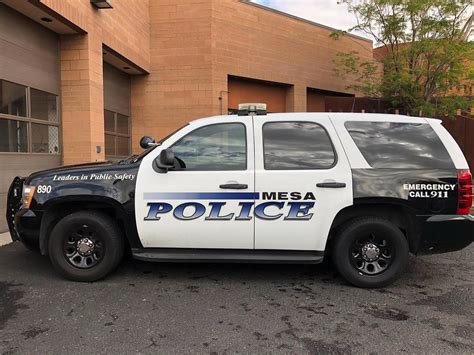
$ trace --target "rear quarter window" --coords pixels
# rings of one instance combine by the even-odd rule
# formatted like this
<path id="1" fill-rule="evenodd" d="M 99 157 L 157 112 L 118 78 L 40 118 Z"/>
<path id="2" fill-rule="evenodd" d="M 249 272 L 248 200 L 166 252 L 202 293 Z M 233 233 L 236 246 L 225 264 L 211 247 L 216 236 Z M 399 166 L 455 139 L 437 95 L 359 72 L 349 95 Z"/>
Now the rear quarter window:
<path id="1" fill-rule="evenodd" d="M 357 146 L 368 163 L 374 168 L 420 169 L 448 169 L 455 168 L 453 163 L 443 143 L 429 124 L 400 123 L 390 122 L 374 122 L 348 121 L 344 125 Z"/>

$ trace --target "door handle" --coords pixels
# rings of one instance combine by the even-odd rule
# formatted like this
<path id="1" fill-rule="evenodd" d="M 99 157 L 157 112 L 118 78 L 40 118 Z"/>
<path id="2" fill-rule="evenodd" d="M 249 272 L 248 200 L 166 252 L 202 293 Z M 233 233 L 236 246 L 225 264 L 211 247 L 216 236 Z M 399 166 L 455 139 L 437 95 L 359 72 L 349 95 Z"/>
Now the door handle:
<path id="1" fill-rule="evenodd" d="M 346 183 L 336 182 L 325 182 L 321 183 L 317 183 L 316 186 L 322 188 L 344 188 L 346 187 Z"/>
<path id="2" fill-rule="evenodd" d="M 240 190 L 249 188 L 247 184 L 230 183 L 228 184 L 221 184 L 219 187 L 222 189 L 235 189 Z"/>

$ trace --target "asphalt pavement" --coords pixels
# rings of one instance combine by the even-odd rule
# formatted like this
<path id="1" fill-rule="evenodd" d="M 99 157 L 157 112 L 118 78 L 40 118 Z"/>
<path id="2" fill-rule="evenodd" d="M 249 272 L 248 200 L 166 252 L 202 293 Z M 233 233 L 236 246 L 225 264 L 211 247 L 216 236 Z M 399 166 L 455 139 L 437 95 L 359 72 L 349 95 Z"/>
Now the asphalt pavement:
<path id="1" fill-rule="evenodd" d="M 103 281 L 94 283 L 74 283 L 59 278 L 50 265 L 48 259 L 26 249 L 19 242 L 0 247 L 0 354 L 27 353 L 54 354 L 77 353 L 329 353 L 474 353 L 474 315 L 473 293 L 474 277 L 473 246 L 456 253 L 416 258 L 412 257 L 407 272 L 396 284 L 385 289 L 373 290 L 359 289 L 348 285 L 335 272 L 330 263 L 314 266 L 297 265 L 177 264 L 148 263 L 127 259 L 114 274 Z"/>

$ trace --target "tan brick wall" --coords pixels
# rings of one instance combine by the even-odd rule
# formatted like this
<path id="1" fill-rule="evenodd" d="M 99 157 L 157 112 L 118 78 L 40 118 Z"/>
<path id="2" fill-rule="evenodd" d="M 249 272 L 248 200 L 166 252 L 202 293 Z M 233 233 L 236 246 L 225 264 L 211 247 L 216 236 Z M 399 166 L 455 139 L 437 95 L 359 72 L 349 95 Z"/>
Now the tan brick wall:
<path id="1" fill-rule="evenodd" d="M 150 70 L 150 16 L 148 0 L 117 0 L 113 1 L 114 8 L 110 10 L 98 10 L 93 7 L 89 0 L 41 0 L 42 3 L 72 22 L 88 33 L 83 35 L 63 35 L 60 40 L 61 56 L 61 91 L 62 99 L 61 108 L 62 114 L 63 164 L 82 162 L 104 160 L 105 156 L 103 86 L 103 57 L 102 50 L 104 44 L 145 70 Z M 98 145 L 102 148 L 100 154 L 95 150 Z"/>
<path id="2" fill-rule="evenodd" d="M 286 111 L 305 111 L 307 107 L 307 87 L 346 93 L 347 84 L 334 78 L 332 61 L 337 51 L 358 50 L 363 57 L 372 59 L 372 43 L 349 36 L 336 42 L 329 38 L 329 29 L 233 0 L 113 0 L 114 10 L 95 10 L 88 0 L 39 0 L 83 29 L 89 34 L 75 37 L 63 36 L 61 60 L 63 99 L 64 163 L 101 159 L 104 155 L 95 153 L 95 145 L 104 145 L 103 128 L 102 70 L 101 43 L 105 44 L 139 66 L 149 71 L 149 75 L 132 77 L 131 86 L 132 145 L 134 153 L 140 151 L 138 140 L 145 134 L 162 137 L 192 119 L 218 114 L 227 109 L 228 75 L 244 77 L 287 84 Z"/>
<path id="3" fill-rule="evenodd" d="M 295 85 L 293 91 L 288 94 L 287 111 L 306 111 L 306 88 L 310 87 L 339 92 L 347 92 L 348 83 L 335 79 L 333 75 L 333 60 L 338 51 L 358 50 L 362 58 L 372 59 L 372 42 L 348 36 L 336 41 L 328 37 L 332 30 L 234 0 L 213 0 L 213 75 L 216 80 L 215 93 L 226 89 L 226 78 L 227 74 Z"/>
<path id="4" fill-rule="evenodd" d="M 102 51 L 99 34 L 91 34 L 85 35 L 69 35 L 61 37 L 61 88 L 62 100 L 61 105 L 62 113 L 63 149 L 63 160 L 64 164 L 80 162 L 104 160 L 104 155 L 103 151 L 104 139 L 103 99 L 102 60 Z M 102 146 L 102 153 L 96 153 L 96 146 Z"/>
<path id="5" fill-rule="evenodd" d="M 149 41 L 150 35 L 150 23 L 149 0 L 112 0 L 113 9 L 109 9 L 99 10 L 92 6 L 89 0 L 40 0 L 42 3 L 78 26 L 88 33 L 94 31 L 100 33 L 100 39 L 103 43 L 126 57 L 139 66 L 147 70 L 150 68 L 150 46 Z"/>
<path id="6" fill-rule="evenodd" d="M 140 151 L 138 144 L 140 137 L 146 134 L 157 137 L 163 137 L 178 127 L 195 118 L 208 116 L 216 113 L 213 107 L 219 100 L 213 95 L 211 41 L 211 28 L 212 2 L 208 0 L 155 0 L 150 2 L 150 24 L 151 28 L 150 53 L 151 68 L 149 77 L 136 77 L 132 79 L 132 146 L 135 152 Z"/>
<path id="7" fill-rule="evenodd" d="M 152 72 L 148 77 L 132 78 L 132 89 L 133 145 L 134 151 L 139 152 L 138 142 L 141 136 L 146 134 L 162 137 L 188 121 L 196 118 L 219 114 L 227 109 L 228 74 L 238 76 L 283 83 L 292 85 L 287 92 L 286 105 L 287 111 L 307 111 L 307 87 L 343 92 L 347 92 L 347 84 L 334 79 L 332 61 L 337 51 L 357 49 L 363 57 L 372 58 L 372 46 L 370 42 L 351 37 L 336 42 L 329 38 L 331 30 L 233 0 L 151 0 L 150 5 L 151 41 L 150 59 Z"/>

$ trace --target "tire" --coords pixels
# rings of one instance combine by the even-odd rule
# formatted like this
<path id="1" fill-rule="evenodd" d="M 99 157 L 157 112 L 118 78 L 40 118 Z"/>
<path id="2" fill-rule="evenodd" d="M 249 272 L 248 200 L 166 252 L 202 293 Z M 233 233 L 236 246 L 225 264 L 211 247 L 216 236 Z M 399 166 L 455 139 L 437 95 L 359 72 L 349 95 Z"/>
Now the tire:
<path id="1" fill-rule="evenodd" d="M 378 288 L 388 286 L 400 277 L 408 263 L 409 251 L 408 242 L 400 229 L 389 221 L 379 217 L 363 217 L 350 221 L 342 227 L 337 235 L 332 250 L 332 259 L 339 273 L 350 283 L 358 287 L 369 288 Z"/>
<path id="2" fill-rule="evenodd" d="M 73 281 L 88 282 L 100 280 L 116 269 L 123 257 L 125 244 L 122 233 L 113 219 L 102 213 L 95 211 L 80 211 L 69 215 L 60 220 L 54 228 L 49 238 L 48 249 L 51 262 L 55 269 L 65 278 Z"/>

